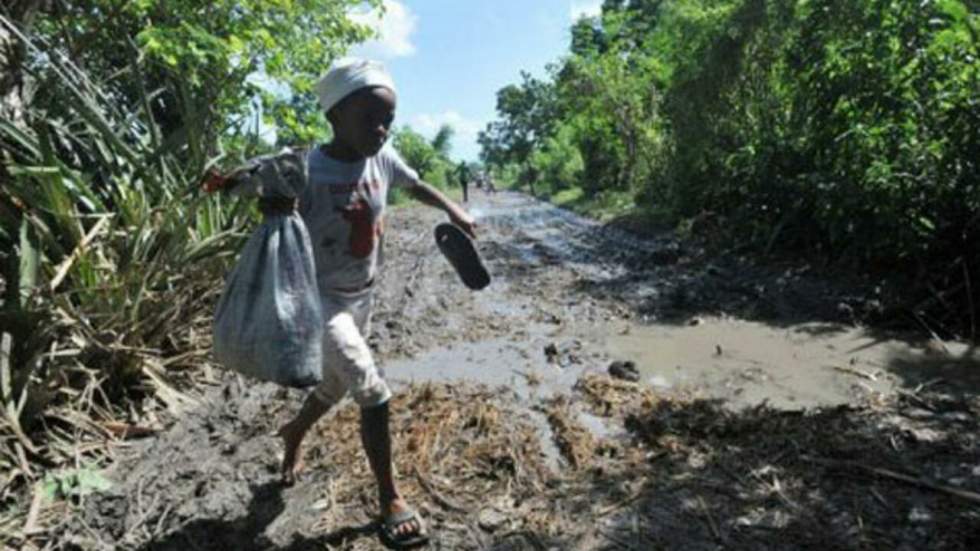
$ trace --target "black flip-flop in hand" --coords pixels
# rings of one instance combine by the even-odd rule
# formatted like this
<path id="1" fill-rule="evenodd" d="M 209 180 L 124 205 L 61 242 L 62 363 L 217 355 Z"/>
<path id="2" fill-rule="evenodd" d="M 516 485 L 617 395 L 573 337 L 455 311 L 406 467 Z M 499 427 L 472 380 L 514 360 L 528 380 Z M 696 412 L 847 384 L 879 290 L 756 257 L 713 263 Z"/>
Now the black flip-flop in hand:
<path id="1" fill-rule="evenodd" d="M 441 223 L 435 227 L 435 239 L 440 250 L 452 265 L 459 275 L 463 283 L 472 290 L 480 290 L 490 285 L 491 277 L 472 240 L 462 229 L 451 223 Z"/>

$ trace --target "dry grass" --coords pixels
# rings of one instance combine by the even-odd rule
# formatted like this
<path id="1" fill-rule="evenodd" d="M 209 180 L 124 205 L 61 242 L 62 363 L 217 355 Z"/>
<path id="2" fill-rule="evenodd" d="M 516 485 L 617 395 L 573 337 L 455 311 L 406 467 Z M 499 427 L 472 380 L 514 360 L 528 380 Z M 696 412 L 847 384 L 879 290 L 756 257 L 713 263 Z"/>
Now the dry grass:
<path id="1" fill-rule="evenodd" d="M 622 380 L 599 374 L 589 373 L 579 379 L 574 388 L 583 398 L 595 414 L 606 417 L 612 416 L 619 412 L 652 405 L 658 398 L 652 389 L 641 384 Z"/>
<path id="2" fill-rule="evenodd" d="M 591 399 L 557 398 L 545 406 L 546 421 L 567 464 L 556 472 L 547 467 L 541 434 L 525 407 L 489 390 L 465 385 L 430 384 L 406 388 L 394 398 L 391 421 L 401 490 L 422 512 L 443 549 L 711 549 L 914 548 L 971 549 L 980 536 L 976 504 L 970 500 L 978 488 L 969 477 L 978 449 L 980 403 L 928 395 L 884 401 L 873 407 L 845 407 L 799 412 L 780 411 L 762 407 L 732 413 L 716 402 L 665 397 L 654 401 L 641 386 L 590 377 L 580 380 Z M 301 490 L 317 496 L 313 526 L 302 541 L 322 547 L 355 550 L 377 549 L 376 539 L 355 528 L 371 523 L 375 508 L 374 482 L 359 442 L 358 409 L 351 404 L 317 427 L 307 447 L 306 462 L 320 480 Z M 135 546 L 154 538 L 177 543 L 206 532 L 181 532 L 184 521 L 168 520 L 167 513 L 208 479 L 183 479 L 180 471 L 163 473 L 152 495 L 143 493 L 143 502 L 158 504 L 140 520 L 153 529 L 131 542 Z M 577 408 L 593 403 L 619 403 L 607 420 L 630 431 L 613 442 L 594 436 L 581 425 Z M 236 496 L 245 482 L 233 480 L 235 471 L 261 469 L 265 459 L 242 456 L 226 470 L 225 490 Z M 257 430 L 267 431 L 288 414 L 282 404 L 268 403 L 270 409 L 252 413 L 271 425 Z M 165 448 L 193 462 L 199 443 L 189 439 L 181 452 L 167 442 Z M 912 404 L 936 413 L 925 419 L 910 419 L 901 413 Z M 244 440 L 257 429 L 251 421 L 240 426 L 249 433 L 229 433 L 229 442 Z M 199 530 L 208 530 L 214 521 L 204 512 Z M 57 515 L 44 513 L 40 526 Z M 143 469 L 159 470 L 152 459 Z"/>
<path id="3" fill-rule="evenodd" d="M 444 514 L 469 516 L 478 514 L 488 506 L 501 509 L 506 515 L 519 516 L 515 508 L 522 504 L 521 515 L 533 515 L 533 509 L 547 506 L 542 497 L 555 476 L 545 467 L 536 431 L 532 426 L 521 423 L 496 400 L 496 394 L 485 390 L 458 389 L 447 385 L 426 385 L 412 388 L 396 396 L 391 407 L 396 414 L 392 421 L 393 438 L 398 442 L 396 469 L 404 483 L 402 490 L 410 502 L 435 503 Z M 342 525 L 353 511 L 372 510 L 375 497 L 373 477 L 360 447 L 357 408 L 347 407 L 317 429 L 311 448 L 326 450 L 306 460 L 310 468 L 331 470 L 342 464 L 344 471 L 328 491 L 330 504 L 320 521 L 323 527 Z"/>
<path id="4" fill-rule="evenodd" d="M 557 446 L 572 468 L 577 470 L 590 466 L 596 454 L 598 442 L 591 432 L 575 420 L 576 415 L 566 397 L 559 396 L 550 403 L 547 409 L 547 416 Z"/>

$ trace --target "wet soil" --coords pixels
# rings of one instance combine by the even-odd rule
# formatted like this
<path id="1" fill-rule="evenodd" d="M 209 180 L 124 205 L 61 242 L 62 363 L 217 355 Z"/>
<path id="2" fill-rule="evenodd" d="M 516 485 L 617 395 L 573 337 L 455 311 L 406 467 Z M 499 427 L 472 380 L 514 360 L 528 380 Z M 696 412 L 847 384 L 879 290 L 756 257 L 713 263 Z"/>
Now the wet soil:
<path id="1" fill-rule="evenodd" d="M 385 270 L 378 291 L 370 343 L 396 390 L 392 423 L 401 488 L 428 520 L 434 549 L 870 549 L 975 548 L 980 540 L 980 449 L 978 439 L 980 363 L 973 347 L 868 329 L 861 321 L 885 312 L 874 290 L 829 281 L 805 266 L 760 266 L 734 254 L 711 253 L 668 233 L 644 238 L 588 220 L 516 193 L 477 194 L 469 208 L 481 224 L 479 245 L 495 281 L 484 292 L 468 292 L 439 253 L 431 234 L 440 214 L 420 207 L 395 208 L 388 223 Z M 113 489 L 85 498 L 56 528 L 52 547 L 83 549 L 376 549 L 373 485 L 357 437 L 357 409 L 348 403 L 319 423 L 305 451 L 309 470 L 296 486 L 284 489 L 278 482 L 279 443 L 273 432 L 298 409 L 303 393 L 220 374 L 193 391 L 197 402 L 155 438 L 127 441 L 107 474 Z M 632 360 L 640 373 L 639 383 L 617 380 L 606 373 L 613 360 Z"/>

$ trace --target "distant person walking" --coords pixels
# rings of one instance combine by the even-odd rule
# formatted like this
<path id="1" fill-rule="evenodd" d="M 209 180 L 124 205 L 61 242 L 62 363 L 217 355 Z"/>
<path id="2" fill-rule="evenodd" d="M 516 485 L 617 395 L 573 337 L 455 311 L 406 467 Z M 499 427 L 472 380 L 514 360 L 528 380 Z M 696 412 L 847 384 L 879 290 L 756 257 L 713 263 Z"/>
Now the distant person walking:
<path id="1" fill-rule="evenodd" d="M 471 176 L 470 169 L 465 161 L 459 163 L 456 172 L 457 177 L 462 188 L 463 202 L 468 202 L 468 187 Z"/>
<path id="2" fill-rule="evenodd" d="M 488 172 L 484 174 L 484 178 L 483 189 L 488 193 L 494 193 L 496 190 L 492 174 Z"/>

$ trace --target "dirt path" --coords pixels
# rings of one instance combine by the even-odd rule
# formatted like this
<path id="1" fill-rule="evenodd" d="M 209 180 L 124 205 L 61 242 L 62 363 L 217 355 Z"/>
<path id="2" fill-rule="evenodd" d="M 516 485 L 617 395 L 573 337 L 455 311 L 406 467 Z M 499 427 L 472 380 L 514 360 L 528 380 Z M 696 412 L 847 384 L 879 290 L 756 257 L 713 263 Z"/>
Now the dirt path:
<path id="1" fill-rule="evenodd" d="M 436 549 L 647 549 L 970 548 L 980 543 L 980 505 L 963 492 L 980 490 L 977 418 L 980 370 L 975 349 L 953 343 L 916 342 L 855 327 L 853 320 L 879 308 L 872 293 L 843 292 L 804 269 L 759 268 L 734 255 L 712 256 L 669 235 L 643 239 L 581 218 L 517 194 L 478 195 L 470 208 L 482 224 L 481 247 L 496 281 L 483 293 L 467 293 L 438 253 L 431 235 L 438 214 L 413 207 L 395 210 L 389 222 L 386 271 L 380 285 L 371 343 L 399 391 L 393 408 L 398 467 L 406 494 L 427 514 Z M 111 491 L 88 498 L 60 530 L 60 546 L 84 549 L 380 549 L 371 527 L 374 494 L 357 440 L 357 411 L 348 405 L 318 426 L 307 451 L 308 475 L 293 489 L 277 483 L 278 443 L 271 433 L 298 407 L 302 394 L 222 376 L 200 394 L 199 403 L 160 437 L 131 443 L 107 475 L 115 483 Z M 642 377 L 640 384 L 618 381 L 605 374 L 612 360 L 634 361 Z M 882 473 L 911 476 L 918 485 Z"/>

